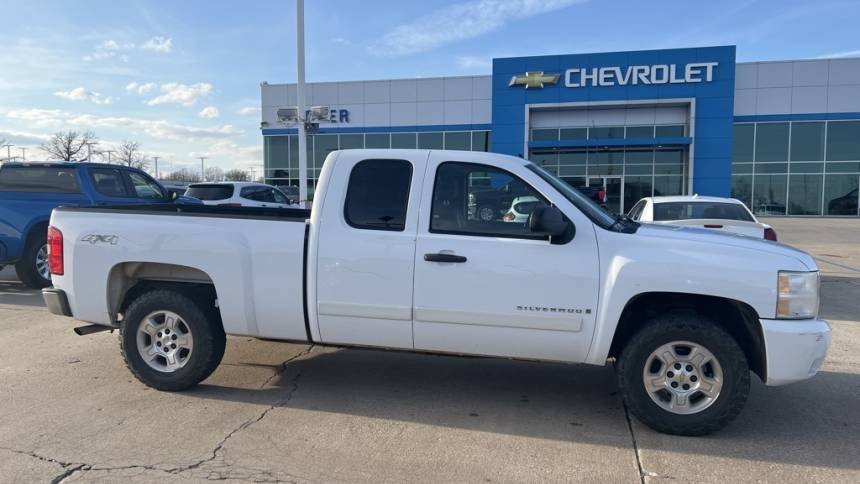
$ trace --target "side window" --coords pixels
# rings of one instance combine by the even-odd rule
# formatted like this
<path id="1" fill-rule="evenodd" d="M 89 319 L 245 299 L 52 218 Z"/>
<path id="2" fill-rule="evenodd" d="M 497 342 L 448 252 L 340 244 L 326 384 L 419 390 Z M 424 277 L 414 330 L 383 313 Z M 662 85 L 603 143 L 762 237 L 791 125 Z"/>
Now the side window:
<path id="1" fill-rule="evenodd" d="M 345 220 L 350 226 L 361 229 L 396 231 L 404 231 L 412 175 L 412 164 L 405 160 L 371 159 L 361 161 L 354 166 L 350 175 L 345 202 L 344 213 Z"/>
<path id="2" fill-rule="evenodd" d="M 80 189 L 76 169 L 71 168 L 45 167 L 35 166 L 7 166 L 0 169 L 0 191 L 29 192 L 80 193 Z"/>
<path id="3" fill-rule="evenodd" d="M 289 200 L 278 189 L 274 188 L 269 188 L 270 191 L 275 203 L 282 204 L 289 204 Z"/>
<path id="4" fill-rule="evenodd" d="M 640 217 L 645 206 L 645 200 L 641 200 L 635 204 L 628 214 L 629 217 L 633 220 L 639 220 Z"/>
<path id="5" fill-rule="evenodd" d="M 274 199 L 269 188 L 264 186 L 248 186 L 241 189 L 240 196 L 249 200 L 267 203 L 274 203 Z"/>
<path id="6" fill-rule="evenodd" d="M 160 200 L 164 198 L 161 188 L 154 180 L 139 173 L 135 172 L 128 172 L 131 181 L 137 197 L 145 199 Z"/>
<path id="7" fill-rule="evenodd" d="M 96 189 L 100 194 L 111 197 L 129 197 L 120 170 L 108 168 L 94 168 L 89 170 L 90 176 Z"/>
<path id="8" fill-rule="evenodd" d="M 528 228 L 528 219 L 535 207 L 549 204 L 542 195 L 522 180 L 509 172 L 491 166 L 469 163 L 447 162 L 439 165 L 435 176 L 430 228 L 430 232 L 470 235 L 544 239 L 544 236 L 532 234 Z"/>

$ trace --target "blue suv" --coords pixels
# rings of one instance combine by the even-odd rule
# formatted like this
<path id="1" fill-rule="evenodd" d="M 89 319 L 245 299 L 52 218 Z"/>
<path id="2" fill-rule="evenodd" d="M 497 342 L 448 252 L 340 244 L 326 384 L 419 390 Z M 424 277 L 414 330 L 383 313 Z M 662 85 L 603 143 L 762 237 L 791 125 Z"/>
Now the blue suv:
<path id="1" fill-rule="evenodd" d="M 26 285 L 35 288 L 47 287 L 51 284 L 47 260 L 47 227 L 52 210 L 59 206 L 80 206 L 171 203 L 201 204 L 200 200 L 172 194 L 154 179 L 141 170 L 117 165 L 75 162 L 32 162 L 28 163 L 5 163 L 0 166 L 0 267 L 14 263 L 18 277 Z"/>

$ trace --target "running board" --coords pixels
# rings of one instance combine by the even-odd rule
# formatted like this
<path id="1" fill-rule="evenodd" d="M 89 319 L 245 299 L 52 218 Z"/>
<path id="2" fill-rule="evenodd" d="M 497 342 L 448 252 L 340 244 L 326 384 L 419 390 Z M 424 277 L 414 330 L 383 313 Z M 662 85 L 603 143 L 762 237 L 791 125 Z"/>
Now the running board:
<path id="1" fill-rule="evenodd" d="M 83 336 L 100 332 L 105 331 L 111 331 L 115 329 L 109 326 L 105 326 L 96 324 L 84 326 L 74 328 L 74 332 L 79 336 Z"/>

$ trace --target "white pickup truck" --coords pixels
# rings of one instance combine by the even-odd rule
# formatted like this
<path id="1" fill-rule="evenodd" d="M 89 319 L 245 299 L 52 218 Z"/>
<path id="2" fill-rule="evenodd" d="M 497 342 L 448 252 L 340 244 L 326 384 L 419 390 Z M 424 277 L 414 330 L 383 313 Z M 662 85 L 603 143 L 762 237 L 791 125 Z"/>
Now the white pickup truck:
<path id="1" fill-rule="evenodd" d="M 755 238 L 698 229 L 637 223 L 610 213 L 538 166 L 526 160 L 491 153 L 413 150 L 349 150 L 330 153 L 323 168 L 311 210 L 185 206 L 57 208 L 51 216 L 48 242 L 53 287 L 43 292 L 50 311 L 93 324 L 76 329 L 79 334 L 117 328 L 126 365 L 142 383 L 161 390 L 184 390 L 207 378 L 219 364 L 225 349 L 225 333 L 324 345 L 368 347 L 604 365 L 614 359 L 625 405 L 644 423 L 662 432 L 697 436 L 722 428 L 740 412 L 749 391 L 751 370 L 769 385 L 781 385 L 813 377 L 824 360 L 831 338 L 829 323 L 818 318 L 819 274 L 812 256 L 791 247 Z M 537 198 L 526 220 L 505 220 L 512 196 Z M 497 217 L 476 216 L 475 201 L 477 193 L 498 200 Z M 504 197 L 484 195 L 505 186 Z"/>

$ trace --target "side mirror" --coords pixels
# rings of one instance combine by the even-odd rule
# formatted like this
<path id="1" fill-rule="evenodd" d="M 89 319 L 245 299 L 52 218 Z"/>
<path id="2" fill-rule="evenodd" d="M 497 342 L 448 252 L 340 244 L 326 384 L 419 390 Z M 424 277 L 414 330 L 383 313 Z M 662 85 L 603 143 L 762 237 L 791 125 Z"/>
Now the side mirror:
<path id="1" fill-rule="evenodd" d="M 539 205 L 531 212 L 528 220 L 529 230 L 533 233 L 551 236 L 551 243 L 565 243 L 573 238 L 575 234 L 575 227 L 572 222 L 566 219 L 562 213 L 558 208 L 553 206 Z"/>
<path id="2" fill-rule="evenodd" d="M 168 197 L 170 201 L 174 201 L 178 199 L 180 195 L 179 194 L 179 193 L 175 191 L 170 191 Z"/>

